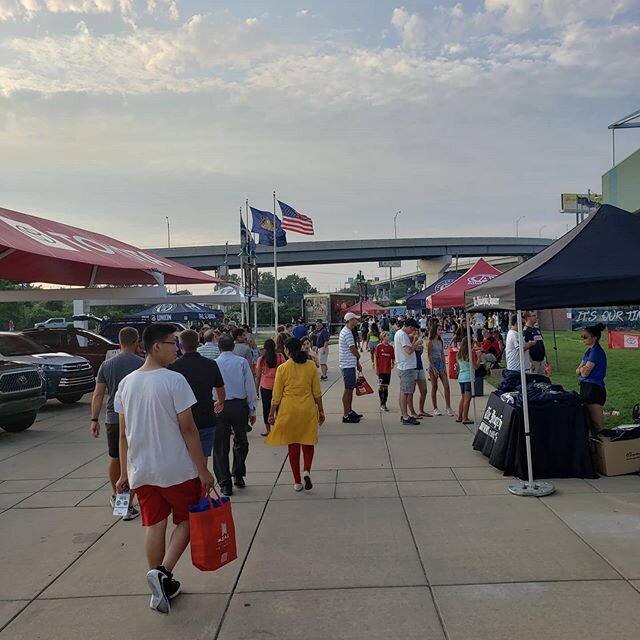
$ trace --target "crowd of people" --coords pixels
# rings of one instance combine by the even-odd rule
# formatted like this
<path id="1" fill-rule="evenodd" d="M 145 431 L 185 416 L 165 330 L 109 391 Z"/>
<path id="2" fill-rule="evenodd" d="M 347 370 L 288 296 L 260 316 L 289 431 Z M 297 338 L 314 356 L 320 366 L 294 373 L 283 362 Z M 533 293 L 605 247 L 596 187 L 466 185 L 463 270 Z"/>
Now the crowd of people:
<path id="1" fill-rule="evenodd" d="M 261 401 L 266 446 L 286 446 L 295 492 L 313 489 L 311 474 L 318 430 L 325 420 L 321 383 L 328 379 L 329 330 L 320 320 L 308 328 L 302 319 L 296 325 L 284 324 L 259 348 L 250 327 L 229 321 L 218 328 L 204 326 L 186 330 L 176 336 L 173 324 L 151 323 L 141 337 L 144 358 L 140 357 L 140 337 L 133 327 L 120 330 L 120 353 L 101 364 L 91 405 L 91 435 L 100 435 L 100 414 L 107 395 L 105 427 L 109 458 L 108 472 L 114 505 L 118 493 L 132 496 L 124 520 L 142 519 L 152 609 L 169 614 L 172 600 L 181 592 L 172 570 L 189 543 L 189 507 L 218 486 L 225 497 L 246 486 L 249 433 L 257 421 L 257 403 Z M 354 391 L 363 381 L 363 363 L 377 375 L 380 411 L 388 412 L 393 369 L 397 370 L 399 419 L 402 425 L 419 425 L 422 419 L 443 415 L 438 406 L 439 388 L 445 401 L 444 413 L 462 424 L 473 424 L 469 417 L 473 374 L 499 366 L 504 354 L 507 369 L 520 370 L 522 361 L 527 372 L 549 373 L 549 362 L 534 311 L 524 313 L 524 334 L 518 333 L 518 317 L 512 316 L 504 333 L 503 317 L 474 316 L 470 339 L 465 317 L 421 314 L 419 318 L 363 318 L 348 312 L 338 338 L 338 359 L 344 385 L 342 423 L 356 424 L 364 417 L 354 409 Z M 602 406 L 605 400 L 606 355 L 599 343 L 603 326 L 585 328 L 583 336 L 588 348 L 576 371 L 594 429 L 602 425 Z M 453 370 L 461 388 L 456 412 L 451 406 L 450 374 Z M 168 517 L 176 525 L 167 542 Z M 430 381 L 432 409 L 425 410 Z M 208 458 L 212 456 L 215 478 L 208 468 Z"/>

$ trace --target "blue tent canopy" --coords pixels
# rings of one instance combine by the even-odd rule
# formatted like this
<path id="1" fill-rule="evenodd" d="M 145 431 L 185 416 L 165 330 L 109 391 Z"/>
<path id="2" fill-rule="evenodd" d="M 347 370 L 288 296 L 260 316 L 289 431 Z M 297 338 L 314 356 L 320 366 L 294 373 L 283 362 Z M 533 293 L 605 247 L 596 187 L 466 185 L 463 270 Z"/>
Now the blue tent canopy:
<path id="1" fill-rule="evenodd" d="M 431 295 L 447 287 L 457 280 L 466 271 L 460 271 L 452 270 L 444 273 L 437 281 L 421 291 L 414 294 L 407 299 L 406 302 L 407 309 L 412 310 L 420 310 L 426 307 L 426 299 Z"/>
<path id="2" fill-rule="evenodd" d="M 156 322 L 170 321 L 175 322 L 191 322 L 221 319 L 224 315 L 223 311 L 211 308 L 195 303 L 162 303 L 143 310 L 137 313 L 127 316 L 127 320 L 136 318 L 147 319 Z"/>

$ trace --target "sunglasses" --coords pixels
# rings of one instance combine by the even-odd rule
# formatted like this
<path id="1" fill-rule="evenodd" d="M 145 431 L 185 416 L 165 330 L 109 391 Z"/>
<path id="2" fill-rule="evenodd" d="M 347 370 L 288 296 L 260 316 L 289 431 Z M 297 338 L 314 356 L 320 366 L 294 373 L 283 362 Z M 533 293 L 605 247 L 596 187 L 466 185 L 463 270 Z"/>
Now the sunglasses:
<path id="1" fill-rule="evenodd" d="M 582 337 L 583 341 L 585 339 L 589 339 L 591 336 L 587 334 L 584 334 Z"/>

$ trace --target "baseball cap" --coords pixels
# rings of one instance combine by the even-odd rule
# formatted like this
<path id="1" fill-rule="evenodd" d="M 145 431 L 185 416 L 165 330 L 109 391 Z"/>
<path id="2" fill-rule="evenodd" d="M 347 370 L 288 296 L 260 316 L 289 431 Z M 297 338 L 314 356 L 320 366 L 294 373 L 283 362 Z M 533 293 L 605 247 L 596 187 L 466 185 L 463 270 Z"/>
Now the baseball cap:
<path id="1" fill-rule="evenodd" d="M 352 312 L 349 312 L 345 314 L 344 319 L 345 322 L 348 321 L 355 319 L 360 319 L 360 316 L 359 316 Z"/>

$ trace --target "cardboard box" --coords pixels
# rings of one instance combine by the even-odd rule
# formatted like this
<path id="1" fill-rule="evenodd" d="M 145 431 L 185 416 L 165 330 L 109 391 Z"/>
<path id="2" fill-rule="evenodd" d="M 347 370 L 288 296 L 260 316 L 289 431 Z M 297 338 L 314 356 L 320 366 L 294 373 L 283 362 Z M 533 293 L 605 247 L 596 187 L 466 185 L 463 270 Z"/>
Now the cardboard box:
<path id="1" fill-rule="evenodd" d="M 594 459 L 597 472 L 606 476 L 615 476 L 640 472 L 640 438 L 630 440 L 612 441 L 605 437 L 598 437 L 594 442 Z"/>

